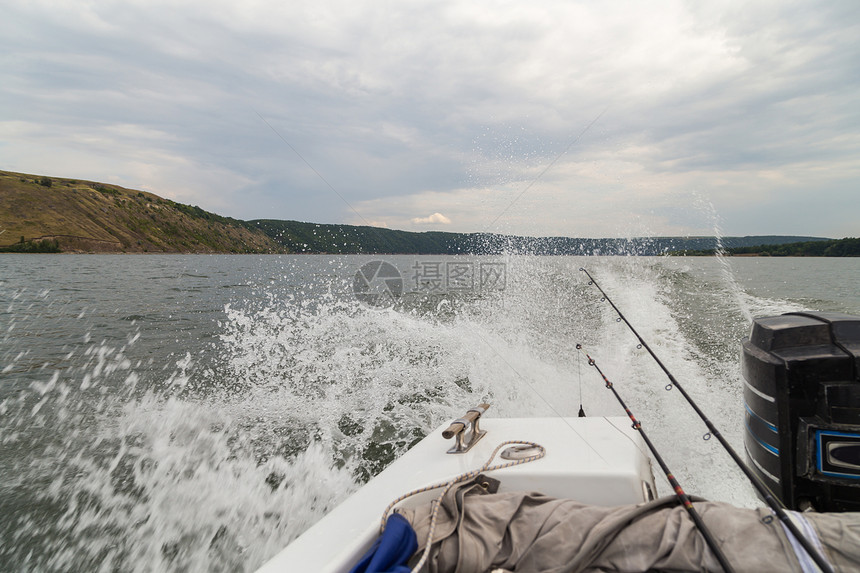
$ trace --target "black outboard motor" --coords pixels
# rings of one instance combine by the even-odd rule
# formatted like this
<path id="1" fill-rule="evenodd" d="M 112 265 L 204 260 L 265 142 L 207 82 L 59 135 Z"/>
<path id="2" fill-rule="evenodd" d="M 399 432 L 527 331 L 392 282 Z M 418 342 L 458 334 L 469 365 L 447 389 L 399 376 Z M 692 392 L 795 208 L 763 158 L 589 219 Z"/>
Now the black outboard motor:
<path id="1" fill-rule="evenodd" d="M 819 511 L 860 511 L 860 317 L 837 313 L 810 312 L 755 319 L 749 340 L 743 343 L 742 364 L 745 410 L 745 446 L 752 468 L 772 492 L 790 509 L 805 509 L 810 506 Z"/>

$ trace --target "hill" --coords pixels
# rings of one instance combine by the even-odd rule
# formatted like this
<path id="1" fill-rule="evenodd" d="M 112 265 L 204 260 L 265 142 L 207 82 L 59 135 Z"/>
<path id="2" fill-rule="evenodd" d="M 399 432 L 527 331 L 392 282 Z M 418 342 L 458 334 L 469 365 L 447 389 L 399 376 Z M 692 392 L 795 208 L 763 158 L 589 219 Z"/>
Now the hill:
<path id="1" fill-rule="evenodd" d="M 284 252 L 284 248 L 262 232 L 242 221 L 216 215 L 195 207 L 174 202 L 149 193 L 96 182 L 46 177 L 0 171 L 0 246 L 7 250 L 27 252 L 65 252 L 251 253 Z"/>
<path id="2" fill-rule="evenodd" d="M 541 255 L 660 255 L 670 253 L 712 252 L 717 245 L 715 237 L 657 237 L 622 239 L 594 239 L 559 237 L 526 237 L 485 233 L 413 232 L 365 226 L 274 220 L 243 221 L 210 213 L 200 208 L 164 199 L 154 194 L 101 183 L 0 171 L 0 252 L 243 253 L 413 254 L 417 255 L 514 253 Z M 721 244 L 728 249 L 807 242 L 827 242 L 826 238 L 783 236 L 722 237 Z"/>

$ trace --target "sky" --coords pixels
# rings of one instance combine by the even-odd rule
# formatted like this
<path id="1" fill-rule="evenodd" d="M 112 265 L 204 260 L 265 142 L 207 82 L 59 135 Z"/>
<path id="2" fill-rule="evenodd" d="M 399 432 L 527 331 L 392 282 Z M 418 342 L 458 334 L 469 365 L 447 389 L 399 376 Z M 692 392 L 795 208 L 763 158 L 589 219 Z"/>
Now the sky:
<path id="1" fill-rule="evenodd" d="M 472 0 L 168 0 L 4 0 L 0 28 L 0 166 L 2 170 L 105 182 L 143 190 L 237 219 L 278 219 L 380 226 L 415 231 L 499 232 L 535 236 L 606 237 L 709 235 L 795 235 L 839 238 L 860 235 L 860 2 L 773 0 L 680 1 Z"/>

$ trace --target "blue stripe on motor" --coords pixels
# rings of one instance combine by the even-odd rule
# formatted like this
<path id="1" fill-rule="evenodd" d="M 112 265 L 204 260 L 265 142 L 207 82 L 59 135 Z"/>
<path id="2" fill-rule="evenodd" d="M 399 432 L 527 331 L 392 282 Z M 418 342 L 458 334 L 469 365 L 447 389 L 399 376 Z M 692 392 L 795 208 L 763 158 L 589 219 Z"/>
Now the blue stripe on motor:
<path id="1" fill-rule="evenodd" d="M 760 416 L 753 412 L 746 402 L 744 402 L 744 406 L 747 412 L 752 416 L 759 420 L 766 425 L 767 425 L 770 430 L 778 434 L 778 427 L 775 425 L 765 420 Z"/>
<path id="2" fill-rule="evenodd" d="M 773 446 L 766 443 L 757 437 L 755 433 L 751 429 L 747 421 L 745 419 L 744 423 L 748 433 L 764 448 L 773 454 L 779 457 L 779 450 Z"/>

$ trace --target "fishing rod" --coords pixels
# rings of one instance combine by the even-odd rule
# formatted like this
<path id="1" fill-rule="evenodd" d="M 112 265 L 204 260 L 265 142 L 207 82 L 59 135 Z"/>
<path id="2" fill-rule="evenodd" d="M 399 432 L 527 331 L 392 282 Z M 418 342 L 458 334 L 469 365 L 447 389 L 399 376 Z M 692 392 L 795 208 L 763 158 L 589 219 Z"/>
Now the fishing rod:
<path id="1" fill-rule="evenodd" d="M 581 344 L 576 344 L 576 348 L 585 354 L 589 365 L 594 366 L 604 381 L 607 389 L 611 390 L 617 400 L 633 423 L 633 427 L 640 435 L 645 442 L 651 453 L 660 466 L 680 502 L 688 513 L 701 533 L 707 544 L 719 562 L 725 572 L 730 573 L 734 571 L 723 552 L 692 503 L 690 498 L 683 489 L 649 438 L 638 420 L 623 400 L 611 381 L 605 375 L 596 362 L 583 348 Z"/>
<path id="2" fill-rule="evenodd" d="M 676 388 L 705 424 L 709 432 L 704 439 L 708 439 L 713 434 L 748 479 L 765 502 L 777 516 L 785 528 L 788 529 L 824 573 L 834 573 L 833 568 L 827 560 L 808 538 L 802 534 L 787 514 L 780 503 L 773 496 L 769 489 L 752 471 L 744 462 L 737 453 L 662 362 L 650 347 L 587 270 L 581 266 L 580 270 L 586 274 L 593 285 L 600 291 L 604 300 L 608 302 L 622 320 L 667 376 L 670 382 L 666 389 Z"/>

